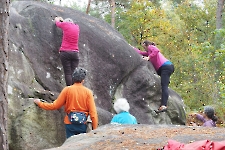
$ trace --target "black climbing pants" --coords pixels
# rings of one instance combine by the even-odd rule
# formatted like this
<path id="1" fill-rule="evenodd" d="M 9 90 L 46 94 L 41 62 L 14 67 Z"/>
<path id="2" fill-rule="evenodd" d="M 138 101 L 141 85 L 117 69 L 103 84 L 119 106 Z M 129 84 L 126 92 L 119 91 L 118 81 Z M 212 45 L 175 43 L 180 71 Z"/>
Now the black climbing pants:
<path id="1" fill-rule="evenodd" d="M 75 51 L 60 51 L 60 57 L 64 72 L 64 74 L 67 87 L 68 86 L 73 84 L 72 81 L 72 75 L 76 67 L 78 67 L 79 61 L 79 52 Z"/>
<path id="2" fill-rule="evenodd" d="M 174 71 L 174 65 L 172 64 L 168 65 L 164 65 L 159 68 L 157 72 L 160 77 L 161 75 L 161 87 L 162 91 L 161 100 L 161 107 L 162 105 L 167 106 L 168 97 L 169 97 L 168 91 L 168 87 L 170 82 L 170 77 Z"/>

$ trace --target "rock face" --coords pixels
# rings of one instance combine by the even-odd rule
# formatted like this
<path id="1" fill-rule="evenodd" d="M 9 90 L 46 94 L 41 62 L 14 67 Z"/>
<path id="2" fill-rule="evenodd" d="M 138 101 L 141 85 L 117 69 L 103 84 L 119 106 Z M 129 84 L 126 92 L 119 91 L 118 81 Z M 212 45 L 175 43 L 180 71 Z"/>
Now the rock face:
<path id="1" fill-rule="evenodd" d="M 56 28 L 53 19 L 57 16 L 61 16 L 64 18 L 72 18 L 80 27 L 80 38 L 79 42 L 80 56 L 81 60 L 79 66 L 83 67 L 89 71 L 84 85 L 93 90 L 96 104 L 98 108 L 99 120 L 99 126 L 104 125 L 110 122 L 113 112 L 113 100 L 120 97 L 124 97 L 128 99 L 131 108 L 130 113 L 134 115 L 140 124 L 185 124 L 186 119 L 183 101 L 177 93 L 170 89 L 168 107 L 168 112 L 156 115 L 153 110 L 159 108 L 161 93 L 160 80 L 151 64 L 141 58 L 116 30 L 102 20 L 97 19 L 78 11 L 71 9 L 40 2 L 24 1 L 15 1 L 11 3 L 10 11 L 9 44 L 9 77 L 8 84 L 9 110 L 8 114 L 9 138 L 9 142 L 10 150 L 38 150 L 46 148 L 61 146 L 65 139 L 65 131 L 63 122 L 64 114 L 63 108 L 59 110 L 51 111 L 46 111 L 39 108 L 33 103 L 33 98 L 41 98 L 51 102 L 55 100 L 65 84 L 62 67 L 59 57 L 58 50 L 60 46 L 62 33 L 60 29 Z"/>
<path id="2" fill-rule="evenodd" d="M 61 146 L 56 148 L 46 149 L 49 150 L 74 150 L 75 147 L 78 150 L 116 150 L 152 150 L 161 149 L 167 145 L 168 140 L 172 139 L 178 142 L 186 144 L 199 141 L 208 140 L 214 142 L 218 141 L 220 142 L 224 142 L 225 132 L 225 128 L 217 128 L 195 127 L 180 126 L 170 125 L 146 125 L 105 125 L 87 134 L 82 134 L 74 136 L 66 140 L 66 142 Z M 192 149 L 187 150 L 196 150 L 197 148 L 192 147 Z M 219 150 L 213 147 L 212 149 Z M 204 149 L 203 147 L 200 148 Z"/>

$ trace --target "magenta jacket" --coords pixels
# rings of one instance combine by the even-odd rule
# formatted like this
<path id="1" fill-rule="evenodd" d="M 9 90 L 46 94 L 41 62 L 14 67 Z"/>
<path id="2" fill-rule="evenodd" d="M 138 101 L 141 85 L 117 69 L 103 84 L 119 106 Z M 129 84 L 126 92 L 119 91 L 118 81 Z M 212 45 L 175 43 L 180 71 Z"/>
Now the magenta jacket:
<path id="1" fill-rule="evenodd" d="M 68 22 L 64 22 L 56 21 L 56 26 L 62 29 L 63 33 L 62 41 L 61 46 L 59 50 L 60 51 L 68 51 L 75 50 L 79 51 L 78 45 L 79 37 L 79 31 L 80 33 L 79 26 L 76 24 Z"/>
<path id="2" fill-rule="evenodd" d="M 170 61 L 164 57 L 161 53 L 159 49 L 155 46 L 154 45 L 150 45 L 149 44 L 148 49 L 147 53 L 146 51 L 141 51 L 136 48 L 134 48 L 138 53 L 144 56 L 148 56 L 150 57 L 149 61 L 150 60 L 156 71 L 167 61 Z"/>

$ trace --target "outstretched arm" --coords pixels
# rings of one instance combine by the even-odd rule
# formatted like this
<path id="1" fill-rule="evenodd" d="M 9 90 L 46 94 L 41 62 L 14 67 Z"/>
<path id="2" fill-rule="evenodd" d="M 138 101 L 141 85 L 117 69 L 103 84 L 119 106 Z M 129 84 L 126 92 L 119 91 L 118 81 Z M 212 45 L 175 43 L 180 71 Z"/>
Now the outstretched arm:
<path id="1" fill-rule="evenodd" d="M 143 56 L 148 56 L 148 53 L 144 51 L 142 51 L 134 47 L 133 47 L 136 52 Z"/>
<path id="2" fill-rule="evenodd" d="M 65 103 L 65 98 L 67 90 L 68 89 L 64 88 L 61 93 L 60 93 L 58 97 L 55 101 L 51 103 L 45 102 L 43 102 L 39 99 L 34 99 L 34 103 L 35 103 L 41 108 L 47 110 L 55 110 L 61 108 Z"/>

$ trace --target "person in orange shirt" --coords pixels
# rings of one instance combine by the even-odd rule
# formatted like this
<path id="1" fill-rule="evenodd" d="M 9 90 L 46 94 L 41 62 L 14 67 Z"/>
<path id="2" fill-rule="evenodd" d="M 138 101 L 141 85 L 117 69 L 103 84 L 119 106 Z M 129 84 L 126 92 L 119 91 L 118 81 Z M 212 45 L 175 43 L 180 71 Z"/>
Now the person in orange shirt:
<path id="1" fill-rule="evenodd" d="M 97 128 L 98 124 L 98 117 L 94 99 L 93 95 L 91 90 L 84 86 L 83 84 L 86 74 L 86 70 L 82 68 L 78 67 L 77 67 L 74 72 L 72 76 L 73 85 L 65 87 L 61 92 L 56 100 L 52 103 L 43 102 L 39 99 L 35 99 L 34 102 L 35 103 L 41 108 L 47 110 L 56 110 L 64 106 L 64 107 L 66 114 L 68 114 L 71 112 L 83 112 L 88 116 L 89 114 L 92 121 L 92 128 L 93 130 Z M 86 133 L 87 126 L 84 122 L 84 124 L 72 124 L 69 119 L 67 115 L 66 115 L 64 119 L 64 121 L 66 132 L 66 137 L 68 138 L 71 136 L 76 135 L 82 133 Z"/>

